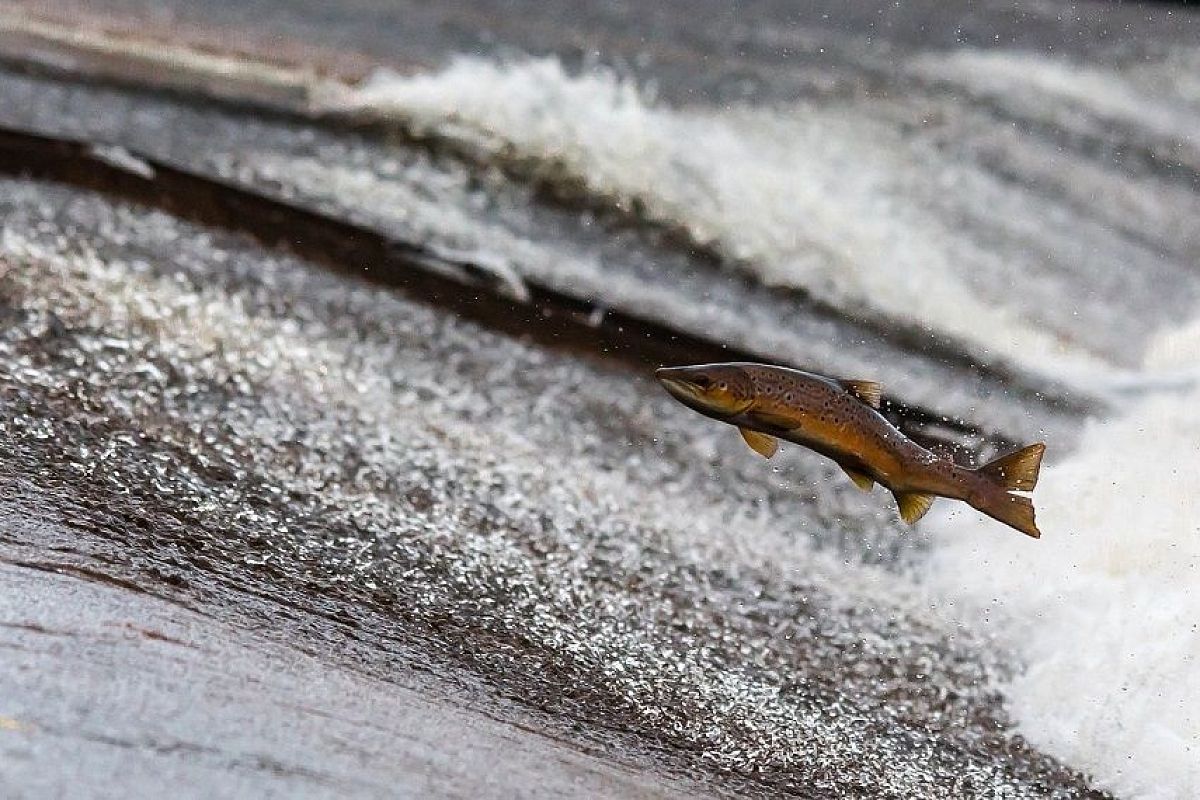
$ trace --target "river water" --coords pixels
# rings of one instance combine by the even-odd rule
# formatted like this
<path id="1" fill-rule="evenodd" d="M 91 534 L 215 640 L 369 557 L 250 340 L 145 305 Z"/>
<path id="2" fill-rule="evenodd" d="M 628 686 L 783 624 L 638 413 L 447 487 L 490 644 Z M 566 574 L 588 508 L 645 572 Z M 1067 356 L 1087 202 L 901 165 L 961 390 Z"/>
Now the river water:
<path id="1" fill-rule="evenodd" d="M 714 791 L 912 797 L 1085 795 L 1186 799 L 1200 792 L 1199 474 L 1200 320 L 1200 84 L 1196 18 L 1179 9 L 1036 4 L 1015 16 L 996 4 L 958 15 L 922 7 L 855 19 L 758 3 L 703 24 L 666 5 L 640 21 L 622 4 L 601 4 L 568 25 L 555 8 L 494 10 L 460 3 L 405 18 L 371 5 L 336 12 L 264 4 L 257 24 L 325 48 L 350 42 L 378 65 L 361 83 L 313 92 L 310 109 L 335 121 L 318 123 L 15 72 L 0 74 L 5 125 L 113 143 L 483 265 L 516 294 L 530 281 L 758 353 L 846 377 L 879 378 L 895 400 L 975 423 L 1014 441 L 1046 440 L 1050 450 L 1035 499 L 1044 539 L 1034 542 L 945 500 L 914 530 L 904 528 L 884 494 L 862 495 L 816 456 L 791 450 L 767 465 L 731 433 L 672 404 L 644 373 L 499 335 L 410 298 L 360 284 L 242 238 L 50 183 L 5 179 L 1 249 L 6 463 L 52 499 L 93 508 L 120 498 L 130 509 L 99 525 L 106 548 L 135 552 L 140 576 L 171 573 L 220 597 L 248 587 L 356 621 L 364 670 L 396 670 L 395 643 L 432 673 L 470 676 L 472 691 L 506 715 L 544 714 L 556 731 L 670 776 L 690 775 Z M 182 8 L 169 21 L 232 26 L 219 3 L 205 20 Z M 385 31 L 410 50 L 388 58 Z"/>

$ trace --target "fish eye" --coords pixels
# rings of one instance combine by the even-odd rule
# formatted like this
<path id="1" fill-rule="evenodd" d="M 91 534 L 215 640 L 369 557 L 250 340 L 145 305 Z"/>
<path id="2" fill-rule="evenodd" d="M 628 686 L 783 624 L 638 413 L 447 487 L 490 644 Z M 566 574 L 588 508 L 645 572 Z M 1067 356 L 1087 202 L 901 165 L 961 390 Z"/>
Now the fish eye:
<path id="1" fill-rule="evenodd" d="M 724 381 L 722 381 L 717 384 L 717 388 L 724 391 L 728 389 L 728 384 Z"/>

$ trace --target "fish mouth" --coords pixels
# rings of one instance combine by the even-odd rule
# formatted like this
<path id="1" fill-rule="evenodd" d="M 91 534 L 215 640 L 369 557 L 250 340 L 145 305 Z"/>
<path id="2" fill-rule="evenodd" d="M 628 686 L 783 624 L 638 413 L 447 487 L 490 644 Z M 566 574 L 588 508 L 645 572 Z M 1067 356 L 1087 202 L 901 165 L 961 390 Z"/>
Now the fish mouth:
<path id="1" fill-rule="evenodd" d="M 666 367 L 655 370 L 655 376 L 673 397 L 684 402 L 700 400 L 703 396 L 703 390 L 696 384 L 688 379 L 682 368 L 674 368 Z"/>
<path id="2" fill-rule="evenodd" d="M 692 369 L 688 367 L 669 367 L 656 370 L 655 375 L 672 397 L 690 408 L 708 416 L 723 419 L 735 416 L 745 409 L 732 407 L 726 398 L 713 396 L 711 389 L 711 380 L 705 379 L 703 383 L 698 382 Z"/>

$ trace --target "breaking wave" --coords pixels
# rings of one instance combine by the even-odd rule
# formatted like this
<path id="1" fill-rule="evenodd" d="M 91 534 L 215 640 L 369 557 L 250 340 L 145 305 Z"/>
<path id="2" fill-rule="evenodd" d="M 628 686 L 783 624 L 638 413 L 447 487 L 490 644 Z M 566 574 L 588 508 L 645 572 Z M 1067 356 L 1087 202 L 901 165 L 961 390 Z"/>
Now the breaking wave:
<path id="1" fill-rule="evenodd" d="M 767 284 L 801 289 L 854 315 L 875 315 L 916 324 L 964 343 L 979 361 L 1012 360 L 1034 370 L 1090 372 L 1106 363 L 1087 342 L 1031 321 L 1018 295 L 982 294 L 973 286 L 974 275 L 1012 269 L 987 243 L 976 241 L 947 216 L 914 199 L 945 193 L 944 181 L 969 180 L 952 169 L 930 169 L 930 153 L 913 144 L 894 123 L 851 107 L 832 108 L 805 104 L 784 107 L 676 108 L 657 103 L 634 83 L 604 69 L 572 75 L 554 58 L 502 63 L 462 57 L 440 73 L 408 76 L 380 72 L 342 101 L 342 107 L 399 121 L 414 133 L 448 140 L 488 161 L 535 162 L 562 181 L 580 184 L 590 196 L 643 215 L 653 222 L 685 230 L 694 242 L 714 249 Z"/>

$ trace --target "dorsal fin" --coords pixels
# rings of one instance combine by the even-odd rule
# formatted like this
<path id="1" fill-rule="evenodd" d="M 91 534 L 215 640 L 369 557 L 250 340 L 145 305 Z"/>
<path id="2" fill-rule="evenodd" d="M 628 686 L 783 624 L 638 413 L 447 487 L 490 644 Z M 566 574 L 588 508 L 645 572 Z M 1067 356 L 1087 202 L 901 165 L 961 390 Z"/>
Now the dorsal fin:
<path id="1" fill-rule="evenodd" d="M 933 503 L 934 495 L 915 492 L 907 492 L 905 493 L 895 493 L 895 498 L 898 504 L 901 516 L 906 523 L 913 524 L 926 514 Z"/>
<path id="2" fill-rule="evenodd" d="M 1032 491 L 1036 485 L 1045 448 L 1045 443 L 1037 443 L 1012 453 L 997 458 L 978 468 L 978 472 L 992 480 L 1008 491 Z"/>
<path id="3" fill-rule="evenodd" d="M 875 381 L 846 379 L 837 381 L 846 391 L 870 407 L 879 409 L 881 401 L 881 385 Z"/>
<path id="4" fill-rule="evenodd" d="M 739 427 L 738 429 L 746 443 L 756 452 L 769 460 L 777 451 L 778 447 L 778 443 L 772 436 L 743 427 Z"/>

